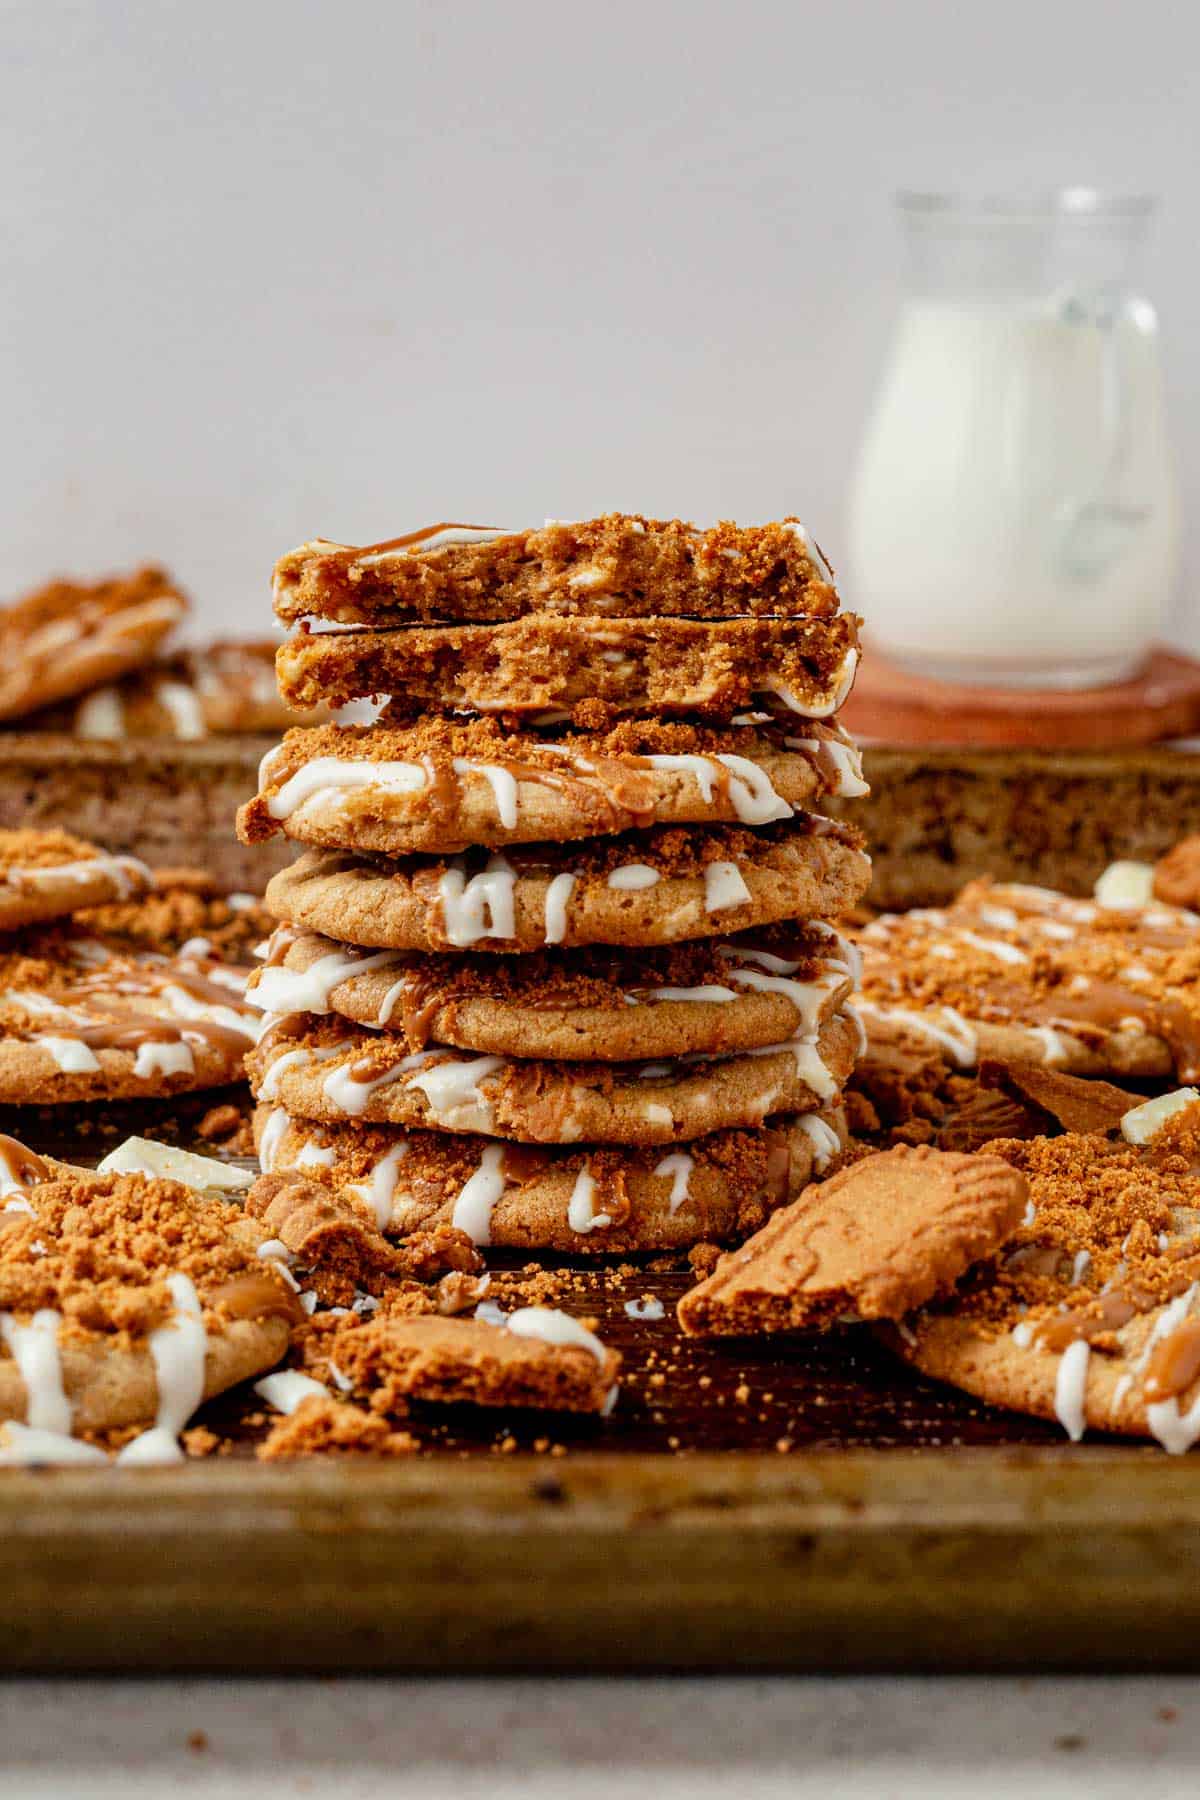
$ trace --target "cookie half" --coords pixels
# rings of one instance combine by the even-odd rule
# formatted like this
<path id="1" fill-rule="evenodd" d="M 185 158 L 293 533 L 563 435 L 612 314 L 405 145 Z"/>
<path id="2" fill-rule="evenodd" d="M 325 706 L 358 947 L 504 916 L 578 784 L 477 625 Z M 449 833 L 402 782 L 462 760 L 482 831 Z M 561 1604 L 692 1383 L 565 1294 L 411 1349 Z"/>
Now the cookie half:
<path id="1" fill-rule="evenodd" d="M 308 617 L 371 625 L 516 619 L 532 613 L 721 618 L 756 615 L 829 617 L 839 609 L 831 569 L 803 526 L 795 518 L 747 528 L 725 522 L 705 531 L 678 520 L 661 522 L 634 515 L 611 514 L 587 521 L 549 521 L 539 530 L 441 523 L 363 548 L 316 539 L 285 555 L 275 567 L 274 611 L 286 623 Z"/>
<path id="2" fill-rule="evenodd" d="M 1008 1062 L 1034 1062 L 1079 1075 L 1174 1076 L 1185 1082 L 1200 1076 L 1200 916 L 1159 903 L 1104 905 L 1029 886 L 975 882 L 948 908 L 882 916 L 853 933 L 864 955 L 863 1015 L 870 1031 L 877 1023 L 921 1035 L 960 1067 L 972 1067 L 984 1058 Z"/>
<path id="3" fill-rule="evenodd" d="M 81 929 L 47 927 L 6 941 L 0 960 L 0 1102 L 11 1105 L 49 1105 L 105 1099 L 154 1096 L 223 1085 L 241 1079 L 243 1058 L 258 1033 L 258 1016 L 243 1002 L 247 970 L 210 957 L 120 953 Z"/>
<path id="4" fill-rule="evenodd" d="M 246 997 L 269 1013 L 335 1013 L 364 1026 L 388 1028 L 412 1051 L 432 1042 L 522 1058 L 622 1061 L 688 1054 L 726 1054 L 812 1033 L 850 997 L 854 986 L 854 951 L 827 926 L 796 924 L 725 939 L 706 939 L 664 949 L 600 952 L 547 951 L 519 957 L 464 955 L 432 957 L 422 952 L 386 951 L 371 953 L 284 926 L 273 935 L 264 964 L 250 976 Z"/>
<path id="5" fill-rule="evenodd" d="M 870 882 L 870 865 L 854 829 L 803 813 L 786 824 L 751 830 L 735 827 L 686 830 L 666 828 L 568 846 L 514 846 L 499 857 L 482 851 L 444 859 L 411 857 L 392 861 L 341 852 L 309 850 L 270 881 L 265 899 L 273 914 L 292 925 L 365 947 L 440 951 L 466 947 L 495 952 L 532 952 L 551 945 L 649 947 L 771 924 L 788 918 L 835 918 L 853 906 Z"/>
<path id="6" fill-rule="evenodd" d="M 441 709 L 531 717 L 541 723 L 560 721 L 591 702 L 624 715 L 694 714 L 724 720 L 769 699 L 803 719 L 829 718 L 850 696 L 858 654 L 854 617 L 723 620 L 554 617 L 543 614 L 502 624 L 300 634 L 279 648 L 276 661 L 281 694 L 294 706 L 343 705 L 364 697 L 391 696 L 389 717 L 396 721 Z"/>
<path id="7" fill-rule="evenodd" d="M 22 1189 L 16 1205 L 0 1213 L 0 1420 L 19 1422 L 0 1429 L 0 1461 L 61 1460 L 72 1439 L 142 1425 L 145 1433 L 126 1446 L 120 1460 L 141 1463 L 182 1460 L 176 1437 L 202 1400 L 275 1365 L 286 1351 L 292 1327 L 305 1317 L 283 1273 L 258 1254 L 267 1232 L 229 1205 L 170 1180 L 66 1170 L 61 1165 Z"/>
<path id="8" fill-rule="evenodd" d="M 1200 1183 L 1190 1156 L 1139 1150 L 1093 1137 L 1068 1136 L 992 1146 L 1028 1179 L 1029 1204 L 1025 1220 L 996 1260 L 969 1275 L 952 1297 L 885 1331 L 886 1341 L 912 1365 L 987 1402 L 1059 1421 L 1074 1441 L 1089 1428 L 1155 1438 L 1169 1451 L 1183 1451 L 1200 1439 Z"/>
<path id="9" fill-rule="evenodd" d="M 185 599 L 164 570 L 146 567 L 135 574 L 88 586 L 56 581 L 0 611 L 0 720 L 21 716 L 110 680 L 147 661 L 187 608 Z"/>
<path id="10" fill-rule="evenodd" d="M 566 841 L 666 824 L 733 822 L 755 827 L 786 819 L 829 794 L 864 792 L 857 752 L 837 727 L 812 722 L 795 738 L 764 725 L 717 728 L 629 720 L 605 732 L 542 737 L 535 732 L 506 732 L 492 719 L 461 724 L 433 718 L 407 729 L 383 725 L 293 730 L 262 762 L 257 795 L 238 812 L 238 831 L 244 843 L 259 841 L 278 831 L 307 844 L 400 855 L 416 851 L 455 853 L 470 845 L 499 846 L 540 841 Z"/>
<path id="11" fill-rule="evenodd" d="M 116 901 L 126 901 L 145 892 L 152 885 L 153 874 L 145 864 L 130 856 L 113 855 L 63 831 L 22 829 L 0 832 L 0 931 L 8 931 L 72 913 L 80 909 Z"/>
<path id="12" fill-rule="evenodd" d="M 462 1055 L 438 1045 L 410 1055 L 397 1037 L 307 1013 L 271 1023 L 246 1061 L 256 1096 L 300 1117 L 326 1122 L 347 1119 L 466 1132 L 536 1143 L 670 1144 L 725 1128 L 755 1126 L 776 1112 L 811 1112 L 836 1101 L 862 1044 L 861 1027 L 848 1007 L 823 1023 L 815 1034 L 725 1059 L 697 1058 L 627 1064 L 525 1061 L 492 1055 Z"/>
<path id="13" fill-rule="evenodd" d="M 713 1273 L 680 1299 L 679 1322 L 690 1335 L 715 1335 L 821 1329 L 846 1320 L 900 1317 L 951 1285 L 972 1263 L 996 1249 L 1018 1227 L 1029 1195 L 1024 1177 L 998 1156 L 953 1154 L 928 1147 L 900 1146 L 852 1164 L 775 1214 L 749 1242 L 722 1259 Z"/>
<path id="14" fill-rule="evenodd" d="M 477 1244 L 590 1253 L 673 1250 L 706 1241 L 729 1242 L 759 1228 L 773 1208 L 790 1200 L 811 1180 L 836 1167 L 846 1145 L 845 1119 L 838 1105 L 808 1115 L 777 1115 L 764 1130 L 714 1132 L 679 1149 L 651 1150 L 515 1145 L 444 1133 L 348 1123 L 323 1125 L 290 1117 L 281 1107 L 259 1106 L 253 1124 L 263 1170 L 321 1179 L 342 1195 L 349 1195 L 379 1229 L 400 1237 L 450 1224 L 465 1231 Z"/>

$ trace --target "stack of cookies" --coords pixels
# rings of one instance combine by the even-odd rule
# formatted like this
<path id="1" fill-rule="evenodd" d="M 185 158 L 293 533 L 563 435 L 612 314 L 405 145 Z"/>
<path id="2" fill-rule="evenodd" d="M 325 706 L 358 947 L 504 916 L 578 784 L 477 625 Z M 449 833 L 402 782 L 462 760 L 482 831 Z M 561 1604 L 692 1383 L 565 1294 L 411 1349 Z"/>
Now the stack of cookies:
<path id="1" fill-rule="evenodd" d="M 258 792 L 238 816 L 246 844 L 281 830 L 306 849 L 267 891 L 278 926 L 250 996 L 269 1016 L 250 1063 L 263 1168 L 319 1172 L 358 1194 L 381 1228 L 399 1236 L 446 1222 L 480 1243 L 578 1251 L 659 1250 L 742 1237 L 838 1159 L 846 1141 L 840 1094 L 863 1044 L 853 1007 L 854 957 L 827 921 L 855 905 L 870 874 L 857 832 L 820 814 L 824 798 L 865 793 L 856 749 L 835 718 L 854 678 L 857 620 L 840 611 L 828 565 L 798 522 L 713 529 L 616 515 L 522 532 L 446 524 L 361 550 L 317 540 L 284 557 L 276 570 L 276 613 L 302 629 L 278 654 L 281 695 L 294 706 L 376 701 L 374 724 L 295 729 L 262 762 Z"/>

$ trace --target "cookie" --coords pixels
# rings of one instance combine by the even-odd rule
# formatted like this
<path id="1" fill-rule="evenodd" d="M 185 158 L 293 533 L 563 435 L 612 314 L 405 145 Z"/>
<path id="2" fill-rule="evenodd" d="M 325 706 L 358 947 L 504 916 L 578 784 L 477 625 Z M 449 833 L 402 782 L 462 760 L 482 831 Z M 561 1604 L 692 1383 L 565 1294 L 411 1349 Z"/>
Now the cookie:
<path id="1" fill-rule="evenodd" d="M 310 850 L 271 880 L 265 897 L 272 914 L 291 925 L 363 947 L 442 951 L 465 947 L 496 952 L 531 952 L 550 945 L 651 947 L 788 920 L 838 917 L 849 908 L 870 882 L 870 864 L 853 829 L 808 815 L 755 831 L 736 827 L 687 830 L 666 828 L 570 846 L 512 847 L 501 858 L 482 851 L 447 859 L 411 858 L 389 861 L 340 852 Z"/>
<path id="2" fill-rule="evenodd" d="M 367 1027 L 387 1027 L 412 1051 L 432 1042 L 508 1056 L 611 1061 L 669 1057 L 691 1053 L 728 1054 L 811 1033 L 850 997 L 856 979 L 853 952 L 828 926 L 795 924 L 724 939 L 705 939 L 663 949 L 546 952 L 517 957 L 389 951 L 371 953 L 282 925 L 246 988 L 250 1003 L 272 1013 L 334 1013 Z"/>
<path id="3" fill-rule="evenodd" d="M 241 1079 L 243 1057 L 258 1032 L 258 1017 L 242 1001 L 247 971 L 210 957 L 117 953 L 95 936 L 71 927 L 44 927 L 7 940 L 0 952 L 0 1104 L 51 1105 L 128 1097 L 146 1097 L 223 1085 Z"/>
<path id="4" fill-rule="evenodd" d="M 1183 839 L 1154 864 L 1151 871 L 1151 884 L 1153 897 L 1170 906 L 1192 910 L 1200 909 L 1200 837 L 1191 836 Z"/>
<path id="5" fill-rule="evenodd" d="M 477 1319 L 446 1318 L 435 1315 L 362 1317 L 354 1314 L 309 1328 L 302 1348 L 306 1366 L 320 1378 L 335 1375 L 344 1392 L 369 1400 L 373 1410 L 405 1415 L 411 1401 L 510 1408 L 521 1407 L 587 1413 L 608 1413 L 616 1402 L 620 1357 L 578 1320 L 557 1309 L 529 1305 L 507 1316 L 502 1325 Z"/>
<path id="6" fill-rule="evenodd" d="M 132 575 L 88 586 L 56 581 L 0 611 L 0 720 L 19 717 L 113 679 L 148 660 L 185 611 L 187 603 L 163 570 L 148 567 Z"/>
<path id="7" fill-rule="evenodd" d="M 270 1024 L 246 1060 L 255 1096 L 302 1118 L 331 1123 L 346 1119 L 465 1132 L 535 1143 L 671 1144 L 725 1128 L 757 1125 L 773 1113 L 813 1111 L 836 1100 L 859 1052 L 861 1027 L 847 1007 L 809 1036 L 729 1058 L 618 1064 L 525 1061 L 488 1055 L 460 1055 L 439 1045 L 409 1054 L 398 1037 L 311 1014 L 292 1015 Z"/>
<path id="8" fill-rule="evenodd" d="M 885 1334 L 888 1344 L 924 1374 L 957 1386 L 986 1402 L 1059 1421 L 1074 1441 L 1088 1428 L 1155 1438 L 1169 1451 L 1187 1450 L 1200 1434 L 1200 1177 L 1193 1173 L 1198 1149 L 1194 1125 L 1187 1151 L 1139 1149 L 1093 1136 L 1072 1135 L 992 1146 L 1029 1182 L 1029 1202 L 1024 1222 L 995 1261 L 972 1272 L 949 1299 L 920 1311 Z"/>
<path id="9" fill-rule="evenodd" d="M 129 898 L 144 893 L 153 880 L 152 872 L 136 858 L 109 854 L 90 843 L 59 830 L 0 830 L 0 932 L 71 914 L 82 908 Z"/>
<path id="10" fill-rule="evenodd" d="M 398 721 L 438 710 L 492 713 L 550 724 L 583 710 L 575 722 L 586 726 L 596 705 L 621 715 L 693 714 L 724 721 L 769 699 L 803 719 L 830 717 L 849 697 L 858 656 L 854 617 L 720 620 L 559 617 L 540 614 L 502 624 L 411 628 L 394 631 L 302 633 L 279 648 L 276 661 L 281 695 L 294 706 L 341 705 L 366 697 L 391 696 L 389 716 Z"/>
<path id="11" fill-rule="evenodd" d="M 65 1440 L 144 1427 L 118 1458 L 134 1464 L 183 1460 L 177 1436 L 202 1400 L 272 1367 L 286 1352 L 292 1327 L 305 1317 L 283 1273 L 258 1254 L 266 1233 L 223 1200 L 208 1198 L 174 1181 L 63 1170 L 24 1188 L 19 1209 L 0 1214 L 0 1406 L 1 1461 L 61 1460 Z"/>
<path id="12" fill-rule="evenodd" d="M 845 1320 L 899 1318 L 953 1284 L 966 1268 L 1001 1245 L 1019 1224 L 1029 1198 L 1025 1178 L 1000 1157 L 959 1155 L 925 1147 L 897 1147 L 854 1163 L 776 1213 L 749 1242 L 722 1258 L 714 1272 L 680 1299 L 678 1321 L 689 1335 L 719 1335 L 821 1329 Z"/>
<path id="13" fill-rule="evenodd" d="M 285 555 L 275 567 L 274 611 L 286 623 L 312 616 L 341 623 L 376 625 L 509 620 L 533 613 L 718 618 L 768 615 L 830 617 L 839 609 L 831 569 L 812 540 L 796 519 L 746 528 L 726 522 L 706 530 L 678 521 L 657 521 L 634 515 L 611 514 L 587 521 L 549 521 L 539 530 L 440 524 L 362 548 L 316 539 Z"/>
<path id="14" fill-rule="evenodd" d="M 478 1244 L 596 1254 L 679 1249 L 701 1242 L 734 1242 L 760 1227 L 772 1209 L 794 1198 L 806 1183 L 837 1166 L 846 1144 L 844 1115 L 836 1104 L 818 1113 L 776 1116 L 765 1130 L 713 1132 L 676 1151 L 506 1145 L 445 1133 L 346 1123 L 322 1125 L 291 1117 L 280 1107 L 260 1106 L 254 1116 L 255 1139 L 263 1170 L 317 1178 L 360 1209 L 366 1221 L 394 1238 L 454 1225 Z"/>
<path id="15" fill-rule="evenodd" d="M 665 824 L 734 822 L 755 827 L 779 821 L 833 793 L 863 791 L 855 747 L 834 727 L 811 723 L 795 738 L 764 724 L 714 729 L 687 724 L 626 721 L 603 733 L 570 733 L 554 739 L 503 730 L 495 720 L 452 721 L 431 718 L 410 728 L 334 726 L 290 731 L 259 767 L 259 793 L 238 812 L 238 835 L 248 844 L 280 832 L 307 844 L 401 855 L 416 851 L 455 853 L 468 847 L 571 840 Z"/>
<path id="16" fill-rule="evenodd" d="M 78 700 L 41 711 L 28 719 L 25 729 L 69 732 L 83 739 L 111 741 L 150 736 L 192 741 L 223 733 L 278 733 L 297 723 L 298 710 L 281 699 L 274 677 L 275 642 L 218 642 L 203 648 L 185 648 L 122 676 L 118 681 L 94 688 Z M 330 717 L 329 706 L 318 701 L 303 712 L 306 723 L 321 723 Z"/>
<path id="17" fill-rule="evenodd" d="M 256 894 L 230 891 L 203 870 L 186 868 L 154 869 L 150 890 L 137 898 L 89 908 L 76 914 L 77 923 L 119 949 L 138 949 L 212 957 L 249 967 L 254 963 L 254 950 L 270 937 L 276 921 Z"/>
<path id="18" fill-rule="evenodd" d="M 1102 905 L 1034 887 L 981 881 L 970 884 L 949 908 L 881 916 L 853 933 L 864 955 L 862 1015 L 869 1031 L 890 1024 L 921 1035 L 965 1069 L 987 1058 L 1009 1063 L 1037 1063 L 1078 1075 L 1120 1075 L 1188 1081 L 1200 1074 L 1200 917 L 1160 903 Z"/>

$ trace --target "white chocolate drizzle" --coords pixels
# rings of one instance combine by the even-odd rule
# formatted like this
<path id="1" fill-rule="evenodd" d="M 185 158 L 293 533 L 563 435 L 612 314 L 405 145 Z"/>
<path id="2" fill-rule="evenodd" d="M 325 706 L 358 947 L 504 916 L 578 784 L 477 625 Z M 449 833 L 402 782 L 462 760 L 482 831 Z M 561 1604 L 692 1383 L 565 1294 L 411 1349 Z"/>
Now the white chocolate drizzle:
<path id="1" fill-rule="evenodd" d="M 71 1431 L 72 1408 L 64 1390 L 58 1337 L 61 1315 L 55 1310 L 44 1308 L 36 1311 L 27 1323 L 21 1323 L 9 1312 L 0 1313 L 0 1334 L 13 1357 L 26 1388 L 26 1423 L 31 1429 L 69 1436 Z"/>
<path id="2" fill-rule="evenodd" d="M 176 1310 L 173 1318 L 150 1334 L 148 1345 L 158 1378 L 159 1398 L 155 1424 L 124 1447 L 117 1462 L 143 1465 L 181 1462 L 184 1457 L 177 1438 L 204 1397 L 207 1339 L 199 1297 L 190 1278 L 175 1272 L 166 1279 Z"/>
<path id="3" fill-rule="evenodd" d="M 1080 1338 L 1069 1344 L 1059 1359 L 1055 1384 L 1055 1413 L 1072 1442 L 1080 1442 L 1086 1429 L 1085 1408 L 1086 1387 L 1090 1354 L 1090 1346 L 1086 1339 Z"/>
<path id="4" fill-rule="evenodd" d="M 253 1391 L 266 1403 L 285 1415 L 291 1415 L 306 1400 L 312 1397 L 328 1398 L 328 1391 L 321 1383 L 297 1370 L 282 1370 L 264 1377 L 253 1384 Z"/>
<path id="5" fill-rule="evenodd" d="M 512 939 L 515 929 L 514 893 L 515 873 L 503 855 L 493 855 L 485 868 L 467 880 L 463 866 L 452 866 L 446 869 L 438 883 L 438 895 L 442 911 L 444 932 L 448 942 L 456 947 L 468 947 L 483 938 Z"/>
<path id="6" fill-rule="evenodd" d="M 290 969 L 280 965 L 271 965 L 257 971 L 254 986 L 245 994 L 248 1003 L 266 1011 L 327 1013 L 332 991 L 345 981 L 377 969 L 395 966 L 403 958 L 395 951 L 385 951 L 372 955 L 340 950 L 318 958 L 305 970 Z"/>
<path id="7" fill-rule="evenodd" d="M 319 757 L 305 764 L 282 785 L 266 802 L 268 814 L 277 821 L 285 821 L 315 798 L 336 794 L 338 790 L 373 788 L 383 792 L 400 794 L 420 792 L 428 786 L 428 772 L 422 765 L 401 761 L 345 760 L 333 757 Z"/>
<path id="8" fill-rule="evenodd" d="M 577 1233 L 584 1234 L 611 1226 L 612 1220 L 610 1215 L 594 1211 L 596 1184 L 586 1161 L 579 1171 L 569 1197 L 567 1219 L 569 1228 Z"/>
<path id="9" fill-rule="evenodd" d="M 827 1119 L 816 1113 L 809 1113 L 800 1116 L 796 1121 L 798 1129 L 808 1138 L 812 1147 L 813 1169 L 816 1174 L 825 1173 L 834 1158 L 841 1153 L 842 1142 L 839 1134 Z"/>
<path id="10" fill-rule="evenodd" d="M 516 1335 L 535 1339 L 559 1347 L 578 1347 L 589 1350 L 602 1365 L 608 1355 L 602 1342 L 576 1319 L 559 1310 L 542 1306 L 530 1306 L 514 1311 L 506 1320 L 506 1328 Z"/>
<path id="11" fill-rule="evenodd" d="M 463 1186 L 455 1202 L 451 1223 L 466 1234 L 476 1245 L 485 1246 L 491 1243 L 491 1216 L 507 1185 L 503 1169 L 504 1145 L 490 1145 L 483 1152 L 479 1166 Z"/>
<path id="12" fill-rule="evenodd" d="M 695 1165 L 694 1158 L 686 1152 L 677 1151 L 663 1158 L 654 1168 L 652 1173 L 657 1178 L 671 1181 L 671 1187 L 668 1199 L 669 1214 L 673 1217 L 688 1199 L 690 1181 Z"/>
<path id="13" fill-rule="evenodd" d="M 567 906 L 576 884 L 577 876 L 570 871 L 557 874 L 548 885 L 545 898 L 544 923 L 544 942 L 549 945 L 562 943 L 566 937 L 567 927 Z"/>

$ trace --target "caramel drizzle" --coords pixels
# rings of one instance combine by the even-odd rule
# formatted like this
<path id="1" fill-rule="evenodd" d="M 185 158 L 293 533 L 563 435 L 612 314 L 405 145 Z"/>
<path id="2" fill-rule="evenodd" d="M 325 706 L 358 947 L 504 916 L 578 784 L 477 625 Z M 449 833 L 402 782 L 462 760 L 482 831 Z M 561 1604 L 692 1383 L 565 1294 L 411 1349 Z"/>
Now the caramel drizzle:
<path id="1" fill-rule="evenodd" d="M 17 1139 L 5 1134 L 0 1134 L 0 1162 L 10 1179 L 23 1187 L 30 1188 L 50 1179 L 50 1170 L 44 1160 Z"/>
<path id="2" fill-rule="evenodd" d="M 499 531 L 503 528 L 468 524 L 461 522 L 440 522 L 394 538 L 366 546 L 352 548 L 350 554 L 356 557 L 399 549 L 405 549 L 425 542 L 446 530 Z"/>
<path id="3" fill-rule="evenodd" d="M 253 1273 L 231 1279 L 210 1291 L 206 1297 L 207 1304 L 235 1319 L 256 1319 L 278 1317 L 293 1325 L 303 1323 L 307 1317 L 295 1293 L 280 1280 L 266 1273 Z"/>

